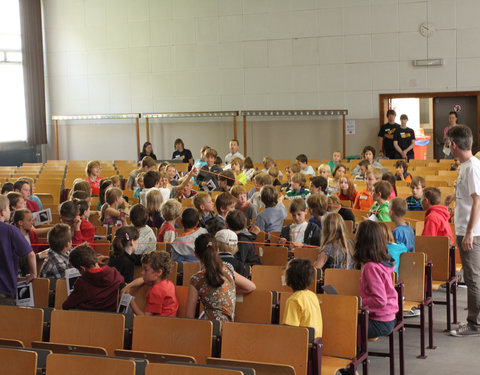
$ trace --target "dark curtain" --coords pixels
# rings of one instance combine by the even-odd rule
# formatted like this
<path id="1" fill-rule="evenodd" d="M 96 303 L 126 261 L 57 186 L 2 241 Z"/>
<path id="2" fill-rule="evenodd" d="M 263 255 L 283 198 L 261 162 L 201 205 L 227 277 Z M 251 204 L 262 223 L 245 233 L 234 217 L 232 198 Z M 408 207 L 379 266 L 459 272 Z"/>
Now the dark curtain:
<path id="1" fill-rule="evenodd" d="M 21 32 L 23 59 L 23 64 L 26 110 L 27 136 L 27 141 L 29 145 L 38 145 L 47 143 L 46 121 L 45 95 L 44 69 L 43 54 L 43 44 L 42 13 L 41 0 L 19 0 L 20 10 Z"/>

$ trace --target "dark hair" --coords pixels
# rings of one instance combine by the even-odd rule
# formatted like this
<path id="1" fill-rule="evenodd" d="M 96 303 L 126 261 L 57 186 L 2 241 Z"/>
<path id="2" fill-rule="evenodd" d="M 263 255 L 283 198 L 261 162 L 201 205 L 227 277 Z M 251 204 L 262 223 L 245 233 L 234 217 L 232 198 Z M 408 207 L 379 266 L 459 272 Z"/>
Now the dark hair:
<path id="1" fill-rule="evenodd" d="M 78 212 L 81 217 L 85 212 L 89 210 L 90 206 L 87 200 L 83 199 L 76 199 L 77 198 L 73 199 L 73 201 L 78 208 Z"/>
<path id="2" fill-rule="evenodd" d="M 294 198 L 290 203 L 290 205 L 289 210 L 291 214 L 298 211 L 305 211 L 307 208 L 305 200 L 301 198 Z"/>
<path id="3" fill-rule="evenodd" d="M 167 279 L 171 271 L 173 264 L 171 259 L 170 254 L 164 251 L 151 251 L 153 252 L 146 253 L 142 256 L 141 261 L 142 264 L 149 264 L 151 268 L 155 271 L 162 270 L 161 280 Z"/>
<path id="4" fill-rule="evenodd" d="M 6 197 L 7 197 L 9 201 L 9 205 L 11 210 L 16 206 L 20 199 L 23 199 L 23 197 L 21 193 L 12 191 L 12 192 L 7 193 Z"/>
<path id="5" fill-rule="evenodd" d="M 408 168 L 408 165 L 405 160 L 401 159 L 402 160 L 397 160 L 395 164 L 395 168 L 402 167 L 404 170 L 404 172 L 407 172 Z"/>
<path id="6" fill-rule="evenodd" d="M 396 113 L 395 110 L 391 109 L 389 109 L 386 114 L 387 118 L 389 115 L 395 115 L 396 117 Z"/>
<path id="7" fill-rule="evenodd" d="M 144 185 L 145 189 L 149 189 L 155 187 L 155 186 L 160 180 L 160 176 L 158 172 L 156 171 L 149 171 L 145 173 L 144 178 Z"/>
<path id="8" fill-rule="evenodd" d="M 218 213 L 222 212 L 219 210 L 224 209 L 225 209 L 230 205 L 237 202 L 237 200 L 232 194 L 227 192 L 222 192 L 224 193 L 219 194 L 216 199 L 215 201 L 215 205 Z"/>
<path id="9" fill-rule="evenodd" d="M 187 208 L 183 211 L 181 220 L 183 225 L 184 229 L 190 229 L 194 228 L 198 225 L 199 219 L 199 212 L 193 208 Z"/>
<path id="10" fill-rule="evenodd" d="M 304 154 L 299 154 L 296 158 L 297 161 L 304 163 L 308 163 L 308 159 L 306 155 Z"/>
<path id="11" fill-rule="evenodd" d="M 441 201 L 441 191 L 436 187 L 426 187 L 423 192 L 423 194 L 424 198 L 428 199 L 431 205 L 439 205 Z"/>
<path id="12" fill-rule="evenodd" d="M 325 178 L 321 176 L 311 177 L 310 182 L 317 188 L 321 188 L 323 193 L 324 192 L 325 192 L 327 188 L 328 184 L 328 180 Z"/>
<path id="13" fill-rule="evenodd" d="M 1 193 L 2 195 L 6 192 L 10 192 L 14 190 L 13 187 L 13 183 L 9 182 L 5 182 L 2 187 Z"/>
<path id="14" fill-rule="evenodd" d="M 70 226 L 65 224 L 55 224 L 49 231 L 47 237 L 50 248 L 55 252 L 59 253 L 64 250 L 68 243 L 72 241 L 72 238 Z"/>
<path id="15" fill-rule="evenodd" d="M 396 179 L 394 174 L 391 172 L 387 172 L 383 174 L 382 175 L 382 181 L 386 181 L 390 183 L 391 187 L 395 194 L 396 196 L 397 194 L 396 183 Z M 391 193 L 390 191 L 390 193 L 389 196 Z"/>
<path id="16" fill-rule="evenodd" d="M 145 142 L 143 145 L 142 154 L 145 155 L 146 155 L 146 149 L 148 146 L 152 146 L 153 145 L 149 142 Z M 152 149 L 152 155 L 153 153 L 153 147 Z"/>
<path id="17" fill-rule="evenodd" d="M 105 178 L 100 181 L 99 190 L 99 200 L 101 205 L 103 205 L 105 202 L 105 193 L 106 191 L 113 183 L 111 179 Z"/>
<path id="18" fill-rule="evenodd" d="M 328 200 L 325 194 L 311 194 L 307 199 L 307 203 L 309 208 L 311 212 L 314 217 L 318 218 L 324 215 L 328 210 Z"/>
<path id="19" fill-rule="evenodd" d="M 146 224 L 148 220 L 149 215 L 148 214 L 147 208 L 141 204 L 136 204 L 130 208 L 130 219 L 132 224 L 136 227 L 144 227 Z"/>
<path id="20" fill-rule="evenodd" d="M 182 149 L 184 149 L 185 148 L 183 140 L 179 138 L 177 138 L 174 142 L 174 149 L 177 144 L 181 144 L 182 145 Z"/>
<path id="21" fill-rule="evenodd" d="M 311 261 L 305 258 L 294 258 L 288 263 L 287 268 L 285 272 L 286 280 L 287 285 L 293 289 L 293 291 L 298 291 L 307 289 L 310 284 L 312 283 L 314 275 L 314 268 Z"/>
<path id="22" fill-rule="evenodd" d="M 261 188 L 260 192 L 260 196 L 261 200 L 265 205 L 267 207 L 273 207 L 277 205 L 278 201 L 278 192 L 274 186 L 270 185 L 265 185 Z"/>
<path id="23" fill-rule="evenodd" d="M 15 191 L 20 191 L 22 189 L 23 185 L 28 184 L 30 186 L 28 182 L 24 180 L 17 180 L 13 185 L 14 192 Z"/>
<path id="24" fill-rule="evenodd" d="M 69 218 L 72 219 L 76 217 L 79 213 L 78 206 L 72 201 L 66 201 L 61 204 L 59 212 L 61 217 Z"/>
<path id="25" fill-rule="evenodd" d="M 368 151 L 372 152 L 373 156 L 373 158 L 375 158 L 376 152 L 375 148 L 371 146 L 365 146 L 362 151 L 363 155 L 364 154 Z"/>
<path id="26" fill-rule="evenodd" d="M 370 261 L 378 263 L 390 259 L 390 256 L 388 255 L 387 240 L 379 224 L 370 220 L 365 220 L 359 224 L 356 234 L 356 239 L 354 255 L 355 262 L 359 265 Z"/>
<path id="27" fill-rule="evenodd" d="M 244 213 L 240 210 L 236 209 L 236 210 L 231 211 L 227 214 L 226 219 L 226 225 L 227 223 L 229 229 L 233 231 L 241 231 L 245 226 L 245 222 L 246 218 Z"/>
<path id="28" fill-rule="evenodd" d="M 195 239 L 195 253 L 204 266 L 205 268 L 205 277 L 208 285 L 215 288 L 220 287 L 224 282 L 223 262 L 218 255 L 218 246 L 215 237 L 208 233 L 204 233 Z"/>
<path id="29" fill-rule="evenodd" d="M 387 200 L 390 196 L 392 192 L 392 186 L 389 181 L 383 180 L 379 181 L 374 184 L 374 189 L 375 193 L 379 193 L 382 199 Z"/>
<path id="30" fill-rule="evenodd" d="M 13 225 L 17 225 L 20 221 L 24 220 L 26 215 L 30 213 L 31 215 L 31 211 L 28 209 L 18 209 L 14 211 L 12 219 L 12 223 Z"/>
<path id="31" fill-rule="evenodd" d="M 119 257 L 123 255 L 130 240 L 138 240 L 139 236 L 139 230 L 133 226 L 122 226 L 115 232 L 115 236 L 112 242 L 113 256 L 114 258 Z"/>
<path id="32" fill-rule="evenodd" d="M 216 156 L 216 158 L 214 164 L 219 165 L 221 165 L 223 161 L 222 160 L 220 156 Z"/>
<path id="33" fill-rule="evenodd" d="M 247 156 L 244 160 L 244 169 L 249 169 L 254 168 L 254 165 L 252 160 L 251 157 Z"/>
<path id="34" fill-rule="evenodd" d="M 472 149 L 473 138 L 471 129 L 467 126 L 463 125 L 459 125 L 452 127 L 448 130 L 447 135 L 448 138 L 457 145 L 458 148 L 464 151 L 468 151 Z"/>
<path id="35" fill-rule="evenodd" d="M 221 181 L 226 181 L 228 186 L 232 187 L 234 185 L 235 181 L 235 176 L 232 170 L 225 170 L 219 173 L 218 180 Z"/>
<path id="36" fill-rule="evenodd" d="M 86 192 L 81 190 L 76 190 L 78 191 L 73 192 L 70 198 L 72 199 L 70 200 L 76 199 L 81 200 L 85 200 L 91 197 L 91 195 L 90 194 Z"/>
<path id="37" fill-rule="evenodd" d="M 335 175 L 339 168 L 344 168 L 345 172 L 347 171 L 347 167 L 343 164 L 337 164 L 334 169 L 332 175 L 334 178 L 335 176 Z"/>
<path id="38" fill-rule="evenodd" d="M 455 116 L 458 120 L 458 113 L 455 111 L 451 111 L 450 110 L 449 115 L 455 115 Z"/>
<path id="39" fill-rule="evenodd" d="M 365 167 L 368 169 L 368 168 L 370 165 L 370 164 L 369 160 L 365 159 L 363 160 L 361 160 L 358 165 L 360 167 L 364 166 Z"/>
<path id="40" fill-rule="evenodd" d="M 408 116 L 406 114 L 402 114 L 400 117 L 400 120 L 404 120 L 402 119 L 408 120 Z"/>
<path id="41" fill-rule="evenodd" d="M 237 144 L 238 146 L 239 144 L 239 143 L 238 139 L 231 139 L 230 142 L 236 142 Z"/>
<path id="42" fill-rule="evenodd" d="M 93 268 L 97 263 L 97 257 L 94 250 L 88 244 L 84 243 L 75 247 L 72 251 L 69 256 L 69 261 L 72 266 L 78 269 L 81 267 L 85 267 L 87 269 Z"/>
<path id="43" fill-rule="evenodd" d="M 415 186 L 419 186 L 419 185 L 423 188 L 425 188 L 426 184 L 425 179 L 421 176 L 416 176 L 412 178 L 412 182 L 410 183 L 410 187 Z"/>

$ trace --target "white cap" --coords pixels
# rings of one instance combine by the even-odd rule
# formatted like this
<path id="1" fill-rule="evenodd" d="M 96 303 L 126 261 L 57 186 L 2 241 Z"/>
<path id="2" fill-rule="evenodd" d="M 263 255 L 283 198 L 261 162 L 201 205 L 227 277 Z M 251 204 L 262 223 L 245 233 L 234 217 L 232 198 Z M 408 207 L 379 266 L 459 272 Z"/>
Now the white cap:
<path id="1" fill-rule="evenodd" d="M 238 238 L 236 233 L 231 230 L 227 229 L 222 229 L 216 233 L 215 237 L 218 242 L 224 243 L 230 246 L 236 246 L 238 242 Z"/>

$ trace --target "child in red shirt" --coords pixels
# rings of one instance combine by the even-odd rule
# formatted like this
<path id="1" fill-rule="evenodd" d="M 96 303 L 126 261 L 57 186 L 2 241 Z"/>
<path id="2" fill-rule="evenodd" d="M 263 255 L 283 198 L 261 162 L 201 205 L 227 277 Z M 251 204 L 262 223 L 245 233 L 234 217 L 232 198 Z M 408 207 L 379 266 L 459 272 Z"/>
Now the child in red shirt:
<path id="1" fill-rule="evenodd" d="M 451 240 L 451 244 L 455 243 L 455 240 L 453 236 L 449 222 L 450 216 L 446 206 L 440 205 L 441 197 L 441 193 L 439 189 L 435 187 L 428 187 L 424 189 L 424 195 L 421 202 L 422 206 L 425 211 L 424 230 L 423 228 L 422 236 L 448 236 Z"/>

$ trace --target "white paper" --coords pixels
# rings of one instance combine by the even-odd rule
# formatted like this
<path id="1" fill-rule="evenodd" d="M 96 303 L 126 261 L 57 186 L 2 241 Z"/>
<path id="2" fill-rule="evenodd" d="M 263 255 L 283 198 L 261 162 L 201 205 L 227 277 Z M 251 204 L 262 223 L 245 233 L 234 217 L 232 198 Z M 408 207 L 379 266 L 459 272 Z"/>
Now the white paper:
<path id="1" fill-rule="evenodd" d="M 212 181 L 214 180 L 209 180 L 206 185 L 206 187 L 208 191 L 209 192 L 214 191 L 216 188 L 216 186 L 214 182 Z"/>
<path id="2" fill-rule="evenodd" d="M 67 294 L 70 295 L 74 288 L 74 285 L 76 281 L 81 275 L 77 268 L 70 268 L 65 271 L 65 276 L 67 287 Z"/>
<path id="3" fill-rule="evenodd" d="M 345 124 L 346 134 L 349 135 L 355 135 L 356 126 L 355 121 L 356 120 L 346 120 Z"/>
<path id="4" fill-rule="evenodd" d="M 376 215 L 375 214 L 371 214 L 369 217 L 369 220 L 374 221 L 378 221 L 378 219 Z"/>
<path id="5" fill-rule="evenodd" d="M 52 222 L 52 215 L 51 210 L 52 209 L 48 208 L 47 209 L 40 211 L 32 213 L 33 218 L 35 227 L 36 226 L 46 224 Z"/>
<path id="6" fill-rule="evenodd" d="M 119 313 L 123 313 L 128 314 L 132 313 L 132 308 L 131 310 L 130 303 L 131 301 L 134 297 L 128 294 L 123 294 L 122 292 L 121 296 L 117 311 Z"/>
<path id="7" fill-rule="evenodd" d="M 16 302 L 17 306 L 32 307 L 34 306 L 33 287 L 31 282 L 27 284 L 26 281 L 21 281 L 23 282 L 18 282 L 17 287 Z"/>

